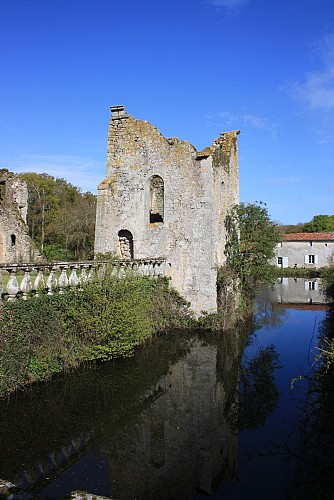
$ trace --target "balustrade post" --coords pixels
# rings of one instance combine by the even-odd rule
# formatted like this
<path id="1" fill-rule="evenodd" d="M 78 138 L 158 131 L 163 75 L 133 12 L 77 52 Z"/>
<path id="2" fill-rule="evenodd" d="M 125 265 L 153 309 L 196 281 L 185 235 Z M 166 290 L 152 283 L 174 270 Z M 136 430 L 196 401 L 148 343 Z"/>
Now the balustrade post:
<path id="1" fill-rule="evenodd" d="M 59 294 L 63 294 L 64 293 L 64 289 L 68 287 L 69 283 L 68 277 L 66 272 L 67 268 L 63 266 L 61 266 L 61 274 L 58 281 L 59 290 Z"/>
<path id="2" fill-rule="evenodd" d="M 89 272 L 88 270 L 87 280 L 90 281 L 94 278 L 96 270 L 96 265 L 90 265 L 92 266 L 88 266 Z"/>
<path id="3" fill-rule="evenodd" d="M 49 277 L 48 278 L 46 284 L 48 290 L 47 294 L 49 295 L 53 295 L 54 289 L 56 289 L 58 284 L 57 279 L 55 275 L 55 269 L 53 268 L 51 268 Z"/>
<path id="4" fill-rule="evenodd" d="M 24 275 L 20 287 L 20 289 L 22 293 L 22 298 L 23 300 L 27 300 L 28 293 L 32 290 L 32 283 L 30 275 L 30 270 L 29 268 L 25 268 Z"/>
<path id="5" fill-rule="evenodd" d="M 43 269 L 38 269 L 36 278 L 34 282 L 33 288 L 35 291 L 35 296 L 37 297 L 39 296 L 39 292 L 42 290 L 44 291 L 46 286 L 43 273 Z"/>
<path id="6" fill-rule="evenodd" d="M 72 269 L 70 276 L 68 280 L 69 286 L 73 289 L 80 283 L 79 279 L 77 275 L 77 267 L 75 266 L 73 266 Z"/>
<path id="7" fill-rule="evenodd" d="M 8 301 L 14 301 L 19 291 L 19 284 L 17 280 L 16 273 L 16 269 L 9 269 L 10 275 L 9 281 L 8 281 L 7 285 Z"/>
<path id="8" fill-rule="evenodd" d="M 145 277 L 149 276 L 149 262 L 144 262 L 144 270 L 143 274 Z"/>
<path id="9" fill-rule="evenodd" d="M 89 279 L 89 273 L 87 276 L 87 269 L 90 274 L 90 269 L 89 265 L 83 265 L 83 268 L 82 266 L 80 276 L 79 280 L 80 284 L 84 285 Z"/>

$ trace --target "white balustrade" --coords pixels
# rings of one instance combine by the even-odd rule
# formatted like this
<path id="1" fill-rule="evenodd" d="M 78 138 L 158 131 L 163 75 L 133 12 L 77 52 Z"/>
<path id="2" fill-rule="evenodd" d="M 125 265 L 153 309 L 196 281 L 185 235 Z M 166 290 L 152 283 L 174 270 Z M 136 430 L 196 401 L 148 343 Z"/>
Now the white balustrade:
<path id="1" fill-rule="evenodd" d="M 77 287 L 82 287 L 96 276 L 100 279 L 104 278 L 108 264 L 108 262 L 102 262 L 93 261 L 81 263 L 71 263 L 65 262 L 50 264 L 39 264 L 35 266 L 32 264 L 7 264 L 0 265 L 0 300 L 5 299 L 9 301 L 14 301 L 17 297 L 26 300 L 31 296 L 38 296 L 44 293 L 51 295 L 55 293 L 63 294 L 66 289 L 73 289 Z M 139 259 L 135 260 L 121 260 L 113 262 L 111 274 L 116 276 L 123 277 L 127 274 L 128 269 L 139 275 L 157 277 L 163 275 L 164 271 L 165 263 L 164 259 Z M 4 284 L 4 273 L 10 275 L 6 287 Z M 17 274 L 24 272 L 20 285 L 17 278 Z M 36 277 L 32 283 L 31 273 L 36 274 Z M 59 279 L 56 278 L 56 273 L 60 273 Z"/>

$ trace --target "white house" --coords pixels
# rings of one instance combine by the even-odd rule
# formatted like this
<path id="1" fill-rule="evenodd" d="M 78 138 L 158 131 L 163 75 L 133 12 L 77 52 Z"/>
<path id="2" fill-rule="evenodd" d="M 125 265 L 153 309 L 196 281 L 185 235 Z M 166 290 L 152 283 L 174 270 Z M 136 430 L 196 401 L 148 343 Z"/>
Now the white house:
<path id="1" fill-rule="evenodd" d="M 328 266 L 334 263 L 334 232 L 328 232 L 324 233 L 294 233 L 282 235 L 282 241 L 277 244 L 276 251 L 276 256 L 272 263 L 283 268 L 293 267 L 314 269 Z"/>

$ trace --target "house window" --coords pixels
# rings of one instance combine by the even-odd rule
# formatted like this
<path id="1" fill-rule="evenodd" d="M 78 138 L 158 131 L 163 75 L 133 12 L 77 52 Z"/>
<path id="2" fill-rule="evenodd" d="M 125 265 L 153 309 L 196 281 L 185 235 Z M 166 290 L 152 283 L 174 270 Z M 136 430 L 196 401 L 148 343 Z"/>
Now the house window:
<path id="1" fill-rule="evenodd" d="M 316 280 L 311 281 L 308 280 L 304 282 L 305 287 L 305 291 L 317 291 L 318 289 L 318 284 Z"/>
<path id="2" fill-rule="evenodd" d="M 283 265 L 283 258 L 281 257 L 277 257 L 277 266 L 282 267 Z"/>
<path id="3" fill-rule="evenodd" d="M 164 183 L 161 177 L 156 175 L 151 178 L 150 183 L 150 196 L 149 219 L 150 223 L 164 223 Z"/>
<path id="4" fill-rule="evenodd" d="M 307 264 L 318 264 L 318 256 L 316 255 L 305 255 L 304 258 L 304 263 Z"/>
<path id="5" fill-rule="evenodd" d="M 118 234 L 119 252 L 122 259 L 133 259 L 134 257 L 133 237 L 131 232 L 127 230 L 120 230 Z"/>
<path id="6" fill-rule="evenodd" d="M 10 242 L 12 247 L 16 245 L 16 238 L 15 234 L 11 234 L 10 238 Z"/>

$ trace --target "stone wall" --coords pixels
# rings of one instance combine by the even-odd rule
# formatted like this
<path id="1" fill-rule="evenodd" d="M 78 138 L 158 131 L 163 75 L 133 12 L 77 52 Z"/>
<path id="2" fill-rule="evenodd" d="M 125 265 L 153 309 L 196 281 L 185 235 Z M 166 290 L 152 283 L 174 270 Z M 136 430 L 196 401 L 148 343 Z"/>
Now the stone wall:
<path id="1" fill-rule="evenodd" d="M 28 262 L 37 257 L 38 252 L 29 235 L 27 224 L 28 196 L 27 183 L 6 169 L 0 171 L 0 263 L 7 263 Z"/>
<path id="2" fill-rule="evenodd" d="M 225 263 L 224 249 L 226 240 L 225 217 L 229 207 L 239 201 L 237 131 L 224 133 L 203 151 L 199 152 L 190 144 L 177 138 L 164 138 L 157 128 L 147 122 L 137 120 L 127 114 L 123 106 L 113 106 L 108 136 L 107 170 L 105 179 L 98 188 L 95 253 L 113 252 L 125 258 L 148 258 L 167 257 L 167 275 L 171 277 L 173 286 L 190 302 L 193 310 L 198 314 L 202 311 L 214 312 L 217 308 L 216 279 L 217 267 Z M 128 245 L 123 239 L 128 234 Z M 122 254 L 122 249 L 126 249 L 127 255 Z"/>

